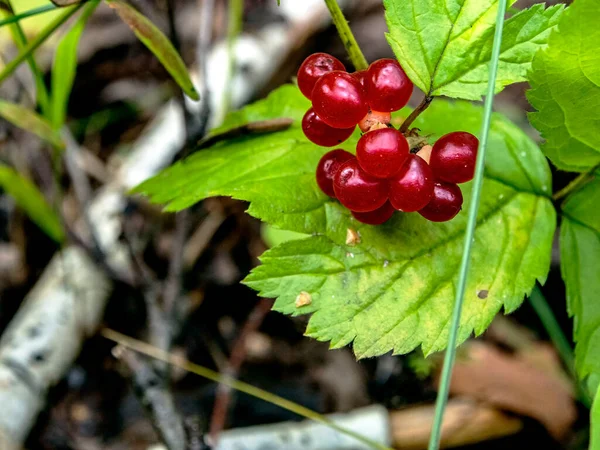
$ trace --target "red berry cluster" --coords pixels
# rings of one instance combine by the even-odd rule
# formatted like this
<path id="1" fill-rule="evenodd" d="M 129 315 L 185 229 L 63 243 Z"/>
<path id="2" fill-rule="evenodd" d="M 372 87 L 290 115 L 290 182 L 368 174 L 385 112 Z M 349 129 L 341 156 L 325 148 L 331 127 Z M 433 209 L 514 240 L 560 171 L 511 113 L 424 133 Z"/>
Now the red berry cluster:
<path id="1" fill-rule="evenodd" d="M 332 147 L 348 139 L 358 124 L 363 134 L 358 142 L 355 155 L 340 149 L 330 151 L 321 158 L 316 171 L 317 183 L 324 193 L 339 200 L 361 222 L 373 225 L 381 224 L 389 220 L 395 211 L 418 212 L 428 220 L 438 222 L 452 220 L 460 210 L 464 199 L 458 184 L 473 179 L 478 143 L 477 137 L 465 132 L 453 132 L 442 137 L 431 147 L 426 145 L 417 153 L 412 153 L 405 135 L 390 125 L 390 113 L 405 107 L 411 95 L 414 86 L 396 60 L 382 59 L 371 64 L 367 70 L 350 74 L 346 72 L 342 63 L 331 55 L 318 53 L 308 57 L 298 71 L 298 84 L 302 93 L 313 102 L 303 119 L 302 127 L 307 138 L 318 145 Z"/>

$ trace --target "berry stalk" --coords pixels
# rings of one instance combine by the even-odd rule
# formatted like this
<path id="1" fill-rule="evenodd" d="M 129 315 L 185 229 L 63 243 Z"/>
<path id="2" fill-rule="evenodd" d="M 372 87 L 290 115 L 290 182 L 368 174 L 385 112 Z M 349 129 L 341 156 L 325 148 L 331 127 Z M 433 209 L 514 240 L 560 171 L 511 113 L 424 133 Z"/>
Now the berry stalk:
<path id="1" fill-rule="evenodd" d="M 329 10 L 333 21 L 345 47 L 352 63 L 357 71 L 366 70 L 368 67 L 368 63 L 361 50 L 336 0 L 325 0 L 325 3 Z"/>

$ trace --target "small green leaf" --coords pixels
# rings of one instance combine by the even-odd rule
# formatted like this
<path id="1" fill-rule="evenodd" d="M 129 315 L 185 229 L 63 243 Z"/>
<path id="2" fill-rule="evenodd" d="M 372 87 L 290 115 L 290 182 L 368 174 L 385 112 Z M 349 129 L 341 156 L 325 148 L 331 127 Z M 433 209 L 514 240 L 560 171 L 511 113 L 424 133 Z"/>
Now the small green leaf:
<path id="1" fill-rule="evenodd" d="M 16 104 L 0 100 L 0 116 L 14 125 L 26 131 L 33 133 L 56 148 L 60 149 L 64 148 L 64 144 L 58 132 L 53 129 L 49 122 L 34 112 L 26 108 Z"/>
<path id="2" fill-rule="evenodd" d="M 199 100 L 199 95 L 195 89 L 185 65 L 181 58 L 167 37 L 150 21 L 139 12 L 131 6 L 119 0 L 108 0 L 109 5 L 114 8 L 123 21 L 129 26 L 138 38 L 159 60 L 165 68 L 188 96 L 195 100 Z"/>
<path id="3" fill-rule="evenodd" d="M 595 179 L 569 197 L 563 207 L 563 217 L 560 236 L 561 262 L 561 269 L 567 290 L 568 313 L 574 317 L 574 337 L 577 344 L 575 349 L 576 367 L 580 376 L 584 377 L 592 373 L 600 373 L 600 304 L 598 300 L 600 296 L 600 211 L 598 207 L 600 203 L 600 179 Z"/>
<path id="4" fill-rule="evenodd" d="M 99 4 L 101 0 L 89 0 L 83 8 L 83 12 L 71 29 L 61 40 L 56 49 L 52 71 L 52 89 L 50 103 L 50 117 L 54 128 L 59 129 L 64 125 L 66 116 L 68 100 L 73 84 L 77 67 L 77 49 L 80 37 L 89 18 Z"/>
<path id="5" fill-rule="evenodd" d="M 446 96 L 479 101 L 486 91 L 498 0 L 384 0 L 389 31 L 388 41 L 400 63 L 415 85 L 430 96 Z M 540 4 L 519 12 L 505 22 L 496 85 L 496 92 L 500 91 L 507 85 L 525 80 L 535 52 L 545 45 L 551 30 L 556 25 L 564 6 L 559 5 L 546 9 Z"/>
<path id="6" fill-rule="evenodd" d="M 600 163 L 600 111 L 598 107 L 600 100 L 600 55 L 598 44 L 600 40 L 600 28 L 597 20 L 600 15 L 600 3 L 596 0 L 577 0 L 567 10 L 560 20 L 557 30 L 551 35 L 548 47 L 536 55 L 530 76 L 531 88 L 527 96 L 530 102 L 538 111 L 529 115 L 530 121 L 539 130 L 547 142 L 541 148 L 557 167 L 563 170 L 583 172 Z"/>
<path id="7" fill-rule="evenodd" d="M 0 187 L 14 198 L 18 206 L 21 207 L 34 223 L 38 225 L 44 232 L 58 243 L 62 243 L 65 237 L 61 223 L 53 208 L 46 201 L 43 195 L 35 185 L 29 180 L 23 177 L 13 169 L 5 165 L 0 164 Z"/>
<path id="8" fill-rule="evenodd" d="M 314 173 L 318 160 L 327 150 L 310 143 L 302 134 L 301 119 L 309 104 L 296 87 L 286 86 L 271 94 L 268 98 L 231 115 L 221 131 L 248 122 L 284 117 L 296 119 L 289 129 L 268 135 L 239 137 L 204 150 L 177 164 L 136 188 L 171 210 L 183 209 L 208 196 L 227 195 L 250 202 L 249 213 L 277 227 L 311 235 L 305 239 L 289 241 L 263 254 L 263 265 L 253 271 L 245 282 L 265 296 L 278 298 L 274 308 L 288 314 L 313 313 L 306 333 L 320 340 L 330 340 L 335 348 L 354 341 L 354 351 L 361 357 L 378 355 L 391 350 L 401 354 L 421 345 L 426 353 L 442 349 L 446 342 L 457 268 L 459 264 L 467 217 L 464 212 L 446 224 L 430 223 L 416 214 L 397 214 L 384 226 L 374 227 L 358 223 L 340 204 L 322 194 L 316 183 Z M 516 310 L 537 279 L 544 280 L 548 272 L 556 212 L 547 196 L 552 190 L 548 163 L 535 144 L 518 128 L 499 115 L 493 115 L 486 173 L 473 253 L 473 270 L 468 285 L 460 336 L 461 342 L 473 331 L 482 333 L 503 305 L 506 311 Z M 481 127 L 482 109 L 471 104 L 435 101 L 414 125 L 434 138 L 457 129 L 478 133 Z M 296 309 L 295 298 L 302 290 L 311 294 L 313 304 Z M 360 232 L 361 243 L 353 247 L 345 244 L 348 228 Z M 359 133 L 340 146 L 353 152 Z M 462 186 L 467 205 L 470 197 L 470 185 Z M 478 291 L 488 291 L 486 299 L 478 298 Z"/>

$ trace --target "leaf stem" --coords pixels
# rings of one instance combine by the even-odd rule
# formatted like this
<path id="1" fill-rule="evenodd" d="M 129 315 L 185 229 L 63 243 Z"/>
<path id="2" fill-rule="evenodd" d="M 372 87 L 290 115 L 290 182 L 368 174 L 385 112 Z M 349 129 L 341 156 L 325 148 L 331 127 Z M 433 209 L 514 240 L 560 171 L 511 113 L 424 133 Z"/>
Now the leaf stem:
<path id="1" fill-rule="evenodd" d="M 430 96 L 425 96 L 421 103 L 414 109 L 408 117 L 402 124 L 399 130 L 400 132 L 405 133 L 407 132 L 411 124 L 415 121 L 418 116 L 428 108 L 434 98 Z"/>
<path id="2" fill-rule="evenodd" d="M 331 14 L 332 20 L 336 27 L 344 46 L 347 51 L 351 61 L 357 71 L 366 70 L 368 67 L 368 63 L 363 54 L 351 30 L 347 21 L 336 0 L 324 0 Z"/>
<path id="3" fill-rule="evenodd" d="M 486 151 L 491 119 L 494 96 L 504 21 L 504 13 L 506 9 L 507 0 L 499 0 L 495 31 L 489 73 L 488 88 L 485 101 L 483 122 L 474 178 L 472 186 L 472 192 L 464 243 L 458 283 L 456 289 L 455 303 L 449 332 L 448 341 L 436 404 L 435 416 L 429 443 L 429 450 L 438 450 L 440 445 L 443 415 L 447 404 L 451 378 L 455 357 L 463 303 L 470 263 L 471 251 L 473 243 L 482 186 Z"/>
<path id="4" fill-rule="evenodd" d="M 577 390 L 579 399 L 587 408 L 591 407 L 592 400 L 587 390 L 580 382 L 575 367 L 575 360 L 571 344 L 565 335 L 540 288 L 536 285 L 529 297 L 529 302 L 538 316 L 555 347 L 564 365 L 573 379 Z"/>
<path id="5" fill-rule="evenodd" d="M 22 13 L 10 16 L 0 21 L 0 27 L 14 23 L 18 22 L 26 18 L 45 13 L 56 9 L 58 8 L 54 4 L 46 5 L 31 9 Z"/>
<path id="6" fill-rule="evenodd" d="M 582 173 L 574 179 L 566 186 L 562 189 L 553 194 L 552 199 L 556 201 L 560 200 L 575 191 L 579 189 L 582 185 L 586 183 L 592 179 L 596 170 L 600 168 L 600 164 L 599 164 Z"/>
<path id="7" fill-rule="evenodd" d="M 66 8 L 65 12 L 50 23 L 32 40 L 28 43 L 14 59 L 8 63 L 0 74 L 0 84 L 8 78 L 24 60 L 28 58 L 39 46 L 63 24 L 80 8 L 86 3 L 82 2 L 80 3 Z"/>

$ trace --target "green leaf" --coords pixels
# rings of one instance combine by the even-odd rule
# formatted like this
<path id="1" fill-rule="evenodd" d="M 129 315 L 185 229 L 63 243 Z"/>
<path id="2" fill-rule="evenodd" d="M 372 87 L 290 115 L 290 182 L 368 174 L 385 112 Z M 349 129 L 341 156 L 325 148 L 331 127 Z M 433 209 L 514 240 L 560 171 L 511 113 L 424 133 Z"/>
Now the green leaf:
<path id="1" fill-rule="evenodd" d="M 452 306 L 453 290 L 466 223 L 466 212 L 446 224 L 430 223 L 416 214 L 398 214 L 384 226 L 376 227 L 360 224 L 339 204 L 321 193 L 315 181 L 314 171 L 319 159 L 327 150 L 309 143 L 302 134 L 301 119 L 309 104 L 295 87 L 286 86 L 271 94 L 268 98 L 230 116 L 224 127 L 234 127 L 246 122 L 283 117 L 296 119 L 288 130 L 268 135 L 240 137 L 198 152 L 136 188 L 171 210 L 183 209 L 208 196 L 227 195 L 250 202 L 249 213 L 280 228 L 313 235 L 306 239 L 289 241 L 265 253 L 262 264 L 245 281 L 265 296 L 278 298 L 274 309 L 290 314 L 315 313 L 310 320 L 307 333 L 320 340 L 330 340 L 335 348 L 353 342 L 356 354 L 362 357 L 382 354 L 392 349 L 398 353 L 408 352 L 422 343 L 425 353 L 441 349 L 445 346 Z M 473 331 L 482 333 L 500 308 L 511 311 L 518 307 L 537 279 L 544 281 L 548 271 L 556 215 L 547 196 L 551 191 L 550 171 L 544 156 L 526 135 L 500 115 L 493 115 L 485 180 L 473 256 L 472 276 L 469 282 L 460 335 L 461 342 Z M 478 133 L 481 127 L 482 109 L 471 104 L 436 101 L 414 124 L 433 138 L 457 129 Z M 311 293 L 312 304 L 299 309 L 295 307 L 296 296 L 303 291 Z M 361 243 L 353 248 L 345 244 L 348 228 L 361 234 Z M 357 132 L 342 148 L 353 151 L 358 137 Z M 463 190 L 468 205 L 471 187 L 466 183 Z M 487 299 L 479 298 L 477 293 L 488 290 Z"/>
<path id="2" fill-rule="evenodd" d="M 539 130 L 547 142 L 541 148 L 557 167 L 563 170 L 583 172 L 600 163 L 600 113 L 598 107 L 600 100 L 600 53 L 597 46 L 600 41 L 600 29 L 597 18 L 600 14 L 600 3 L 596 0 L 577 0 L 567 10 L 560 20 L 557 30 L 551 35 L 548 47 L 536 55 L 530 76 L 531 89 L 527 96 L 530 102 L 538 111 L 530 115 L 530 121 Z"/>
<path id="3" fill-rule="evenodd" d="M 479 101 L 486 91 L 498 0 L 384 0 L 389 31 L 387 35 L 388 41 L 399 61 L 412 81 L 429 96 L 445 96 Z M 546 44 L 550 32 L 557 22 L 564 7 L 559 5 L 545 9 L 543 5 L 539 4 L 521 11 L 505 22 L 496 85 L 496 92 L 500 91 L 507 85 L 525 80 L 535 52 Z"/>
<path id="4" fill-rule="evenodd" d="M 32 221 L 40 227 L 44 232 L 58 243 L 62 243 L 65 237 L 61 223 L 53 208 L 46 201 L 43 195 L 33 183 L 8 166 L 0 164 L 0 187 L 14 198 L 18 206 L 22 208 Z"/>
<path id="5" fill-rule="evenodd" d="M 108 5 L 115 9 L 117 13 L 121 18 L 132 30 L 138 38 L 159 60 L 165 68 L 188 96 L 195 100 L 199 100 L 199 95 L 195 89 L 185 65 L 181 58 L 169 40 L 155 25 L 139 12 L 131 6 L 119 0 L 108 0 Z"/>
<path id="6" fill-rule="evenodd" d="M 589 450 L 600 450 L 600 389 L 597 389 L 591 412 L 591 426 L 590 441 Z"/>
<path id="7" fill-rule="evenodd" d="M 64 144 L 60 136 L 45 119 L 34 112 L 26 108 L 16 104 L 0 100 L 0 116 L 14 125 L 26 131 L 33 133 L 56 148 L 60 149 L 64 148 Z"/>
<path id="8" fill-rule="evenodd" d="M 569 197 L 563 207 L 563 217 L 560 236 L 561 262 L 561 269 L 567 290 L 567 302 L 569 314 L 574 317 L 574 336 L 576 344 L 575 355 L 577 371 L 582 378 L 594 372 L 600 374 L 600 304 L 597 300 L 600 296 L 600 212 L 598 208 L 600 201 L 600 179 L 595 179 Z"/>
<path id="9" fill-rule="evenodd" d="M 99 4 L 100 0 L 89 0 L 83 8 L 83 12 L 71 29 L 61 40 L 56 49 L 52 71 L 52 89 L 50 103 L 50 116 L 52 124 L 55 129 L 60 129 L 65 123 L 68 101 L 75 77 L 77 66 L 77 51 L 79 40 L 89 18 Z"/>

